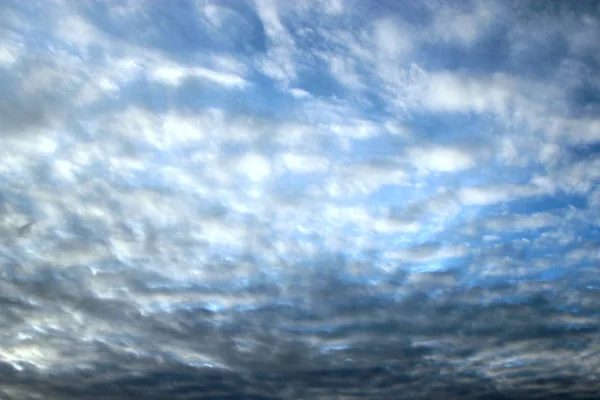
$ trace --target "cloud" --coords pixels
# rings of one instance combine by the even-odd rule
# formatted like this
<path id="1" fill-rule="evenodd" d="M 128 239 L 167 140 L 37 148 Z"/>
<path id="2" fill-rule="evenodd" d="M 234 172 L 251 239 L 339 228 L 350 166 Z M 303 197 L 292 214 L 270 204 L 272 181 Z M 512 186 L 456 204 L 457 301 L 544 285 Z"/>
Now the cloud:
<path id="1" fill-rule="evenodd" d="M 344 0 L 325 0 L 322 2 L 323 6 L 327 13 L 330 13 L 334 15 L 338 15 L 342 13 L 346 7 L 346 1 Z"/>
<path id="2" fill-rule="evenodd" d="M 591 188 L 595 186 L 595 182 L 599 175 L 596 168 L 600 163 L 600 158 L 596 157 L 592 157 L 587 159 L 577 161 L 562 168 L 556 169 L 551 175 L 551 180 L 555 182 L 558 187 L 569 192 L 588 192 Z"/>
<path id="3" fill-rule="evenodd" d="M 491 81 L 484 81 L 454 74 L 446 74 L 442 73 L 429 76 L 426 82 L 427 88 L 423 98 L 426 106 L 440 111 L 463 112 L 473 111 L 478 112 L 494 112 L 500 114 L 504 114 L 508 112 L 511 101 L 515 101 L 515 83 L 511 77 L 498 75 L 493 77 Z"/>
<path id="4" fill-rule="evenodd" d="M 304 90 L 296 88 L 292 88 L 291 90 L 290 88 L 290 92 L 294 98 L 305 98 L 310 97 L 310 93 Z"/>
<path id="5" fill-rule="evenodd" d="M 352 60 L 348 59 L 344 59 L 339 57 L 333 57 L 328 60 L 329 62 L 331 74 L 342 84 L 351 89 L 360 89 L 364 88 L 364 85 L 361 81 L 361 79 L 355 70 Z"/>
<path id="6" fill-rule="evenodd" d="M 466 11 L 460 8 L 445 7 L 435 10 L 434 17 L 432 24 L 432 32 L 435 39 L 446 41 L 455 41 L 464 45 L 471 45 L 483 36 L 493 21 L 502 11 L 498 9 L 497 5 L 490 4 L 479 2 L 475 2 L 469 6 L 470 10 Z"/>
<path id="7" fill-rule="evenodd" d="M 282 157 L 285 167 L 294 172 L 301 173 L 322 173 L 327 171 L 329 162 L 327 158 L 319 156 L 306 155 L 302 155 L 291 153 L 285 153 Z"/>
<path id="8" fill-rule="evenodd" d="M 530 215 L 512 215 L 504 217 L 489 219 L 485 221 L 485 228 L 491 231 L 512 231 L 519 232 L 529 230 L 535 230 L 558 224 L 560 220 L 558 216 L 548 213 L 535 213 Z"/>
<path id="9" fill-rule="evenodd" d="M 244 174 L 254 181 L 261 181 L 269 175 L 270 171 L 270 165 L 269 161 L 265 158 L 259 155 L 253 154 L 247 154 L 240 160 L 239 171 Z"/>
<path id="10" fill-rule="evenodd" d="M 0 48 L 0 65 L 6 68 L 10 68 L 22 55 L 22 46 L 19 42 L 6 40 L 1 43 Z"/>
<path id="11" fill-rule="evenodd" d="M 185 78 L 192 78 L 205 79 L 226 87 L 235 87 L 242 88 L 247 85 L 247 82 L 239 76 L 227 73 L 221 73 L 203 68 L 199 67 L 191 68 L 184 68 L 180 66 L 160 66 L 152 72 L 151 77 L 159 81 L 172 85 L 180 85 Z"/>
<path id="12" fill-rule="evenodd" d="M 412 223 L 420 221 L 426 221 L 432 218 L 438 218 L 443 220 L 455 216 L 460 210 L 460 206 L 459 199 L 454 190 L 442 190 L 432 196 L 418 199 L 401 205 L 388 208 L 388 215 L 390 219 L 401 222 Z"/>
<path id="13" fill-rule="evenodd" d="M 334 0 L 310 3 L 183 1 L 175 5 L 140 1 L 79 4 L 0 4 L 0 315 L 0 397 L 9 399 L 120 398 L 331 398 L 479 398 L 491 395 L 521 399 L 590 396 L 595 388 L 598 279 L 597 207 L 600 203 L 595 73 L 598 21 L 589 3 L 533 8 L 528 5 L 378 3 Z"/>
<path id="14" fill-rule="evenodd" d="M 412 49 L 412 39 L 413 35 L 406 29 L 400 26 L 398 22 L 391 18 L 385 18 L 377 21 L 374 24 L 373 30 L 374 40 L 378 49 L 385 58 L 390 58 L 396 60 L 404 54 L 408 52 Z"/>
<path id="15" fill-rule="evenodd" d="M 366 195 L 373 193 L 385 185 L 402 185 L 407 183 L 408 174 L 401 166 L 387 165 L 379 165 L 359 164 L 357 165 L 340 165 L 335 167 L 327 182 L 326 189 L 333 197 L 363 194 Z"/>
<path id="16" fill-rule="evenodd" d="M 418 168 L 424 169 L 436 172 L 454 172 L 468 169 L 474 166 L 476 161 L 474 156 L 468 150 L 459 148 L 436 146 L 428 146 L 426 147 L 417 147 L 411 148 L 407 151 L 407 155 L 410 162 Z"/>
<path id="17" fill-rule="evenodd" d="M 43 55 L 30 55 L 19 60 L 9 72 L 0 76 L 8 92 L 0 101 L 0 117 L 3 126 L 2 131 L 3 135 L 16 134 L 25 134 L 33 130 L 57 127 L 62 120 L 67 117 L 72 102 L 76 104 L 85 82 L 86 71 L 78 60 L 66 55 L 61 59 Z"/>
<path id="18" fill-rule="evenodd" d="M 296 65 L 295 61 L 297 51 L 294 45 L 294 38 L 290 35 L 280 17 L 278 9 L 280 5 L 278 2 L 270 0 L 260 0 L 255 2 L 257 12 L 261 19 L 265 33 L 268 39 L 268 48 L 266 54 L 257 59 L 259 69 L 267 76 L 280 82 L 286 86 L 292 82 L 296 77 Z"/>
<path id="19" fill-rule="evenodd" d="M 554 184 L 550 180 L 539 177 L 531 183 L 527 185 L 518 185 L 510 184 L 500 185 L 478 186 L 466 187 L 461 189 L 458 194 L 463 204 L 468 205 L 487 205 L 496 204 L 502 202 L 512 201 L 520 198 L 538 196 L 551 194 L 554 189 Z"/>
<path id="20" fill-rule="evenodd" d="M 406 250 L 401 250 L 387 253 L 387 256 L 393 259 L 408 263 L 422 263 L 437 260 L 444 260 L 464 256 L 467 252 L 469 246 L 463 245 L 443 246 L 439 243 L 426 243 Z"/>

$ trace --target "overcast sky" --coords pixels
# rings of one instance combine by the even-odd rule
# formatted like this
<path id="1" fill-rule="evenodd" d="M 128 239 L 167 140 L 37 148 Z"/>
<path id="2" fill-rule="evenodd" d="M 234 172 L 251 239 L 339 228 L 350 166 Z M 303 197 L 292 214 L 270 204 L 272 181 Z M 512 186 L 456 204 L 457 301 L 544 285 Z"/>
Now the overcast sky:
<path id="1" fill-rule="evenodd" d="M 65 1 L 1 0 L 0 5 L 0 398 L 5 399 L 461 399 L 600 398 L 600 4 L 592 1 L 234 0 Z"/>

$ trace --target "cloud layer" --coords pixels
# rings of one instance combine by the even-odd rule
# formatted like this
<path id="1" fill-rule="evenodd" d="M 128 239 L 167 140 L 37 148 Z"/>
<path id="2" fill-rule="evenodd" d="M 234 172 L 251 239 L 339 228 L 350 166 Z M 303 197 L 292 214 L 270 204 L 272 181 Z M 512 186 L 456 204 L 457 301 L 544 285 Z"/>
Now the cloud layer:
<path id="1" fill-rule="evenodd" d="M 599 182 L 600 100 L 599 62 L 600 6 L 592 1 L 541 4 L 537 2 L 358 2 L 353 0 L 224 2 L 204 1 L 7 2 L 0 6 L 0 355 L 0 397 L 10 399 L 182 398 L 330 399 L 347 398 L 596 398 L 600 389 L 599 317 L 600 295 Z"/>

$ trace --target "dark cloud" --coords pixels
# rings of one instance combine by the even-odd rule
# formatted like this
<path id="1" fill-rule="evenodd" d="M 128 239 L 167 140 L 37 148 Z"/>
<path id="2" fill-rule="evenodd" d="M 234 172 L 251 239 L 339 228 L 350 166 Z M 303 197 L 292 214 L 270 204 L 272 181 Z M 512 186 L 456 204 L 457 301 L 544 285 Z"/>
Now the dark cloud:
<path id="1" fill-rule="evenodd" d="M 168 353 L 145 355 L 122 352 L 114 343 L 93 341 L 86 345 L 94 358 L 84 365 L 72 365 L 63 371 L 41 371 L 24 363 L 18 371 L 9 364 L 2 364 L 3 373 L 0 382 L 7 399 L 17 398 L 32 399 L 42 394 L 47 398 L 125 398 L 134 397 L 154 399 L 221 398 L 255 398 L 260 399 L 309 398 L 335 396 L 393 398 L 488 398 L 525 399 L 543 397 L 587 398 L 598 390 L 593 378 L 593 357 L 591 353 L 577 361 L 573 356 L 594 345 L 597 331 L 590 302 L 600 302 L 597 292 L 579 292 L 578 304 L 588 303 L 587 311 L 561 311 L 564 307 L 575 308 L 566 290 L 543 295 L 514 286 L 494 289 L 475 288 L 463 291 L 441 285 L 442 294 L 434 296 L 426 292 L 415 292 L 398 301 L 379 302 L 368 308 L 360 308 L 369 298 L 359 292 L 339 304 L 330 315 L 345 318 L 342 308 L 354 303 L 357 307 L 348 324 L 329 320 L 329 329 L 302 330 L 302 311 L 296 308 L 276 307 L 271 311 L 256 310 L 236 318 L 235 325 L 212 328 L 212 335 L 197 328 L 194 319 L 205 320 L 215 316 L 201 312 L 187 312 L 176 331 L 178 317 L 170 315 L 156 316 L 151 318 L 168 318 L 171 322 L 164 324 L 171 332 L 156 330 L 159 319 L 145 321 L 125 316 L 127 306 L 81 299 L 79 303 L 88 313 L 105 317 L 113 324 L 156 326 L 154 330 L 145 330 L 149 346 L 156 345 L 167 336 L 181 343 L 195 342 L 224 356 L 229 353 L 231 369 L 198 365 L 186 366 Z M 332 346 L 324 352 L 305 340 L 315 335 L 323 341 L 343 338 L 353 344 L 345 348 Z M 245 341 L 254 343 L 250 358 L 232 347 Z M 523 294 L 521 300 L 506 302 L 504 297 L 520 289 Z M 313 299 L 319 304 L 330 304 L 332 299 L 324 292 Z M 299 327 L 296 331 L 275 327 L 286 321 Z M 15 307 L 15 301 L 6 298 L 2 307 Z M 496 300 L 483 304 L 482 300 L 496 294 Z M 341 290 L 339 285 L 328 284 L 331 291 Z"/>

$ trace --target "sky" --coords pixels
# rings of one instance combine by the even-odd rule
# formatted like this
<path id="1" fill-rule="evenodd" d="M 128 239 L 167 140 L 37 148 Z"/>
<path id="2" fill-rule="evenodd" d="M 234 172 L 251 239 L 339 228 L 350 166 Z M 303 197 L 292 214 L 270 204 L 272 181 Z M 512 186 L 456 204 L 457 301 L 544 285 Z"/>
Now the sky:
<path id="1" fill-rule="evenodd" d="M 600 398 L 600 3 L 594 1 L 286 0 L 151 0 L 27 1 L 0 1 L 0 397 L 4 399 L 537 399 Z"/>

